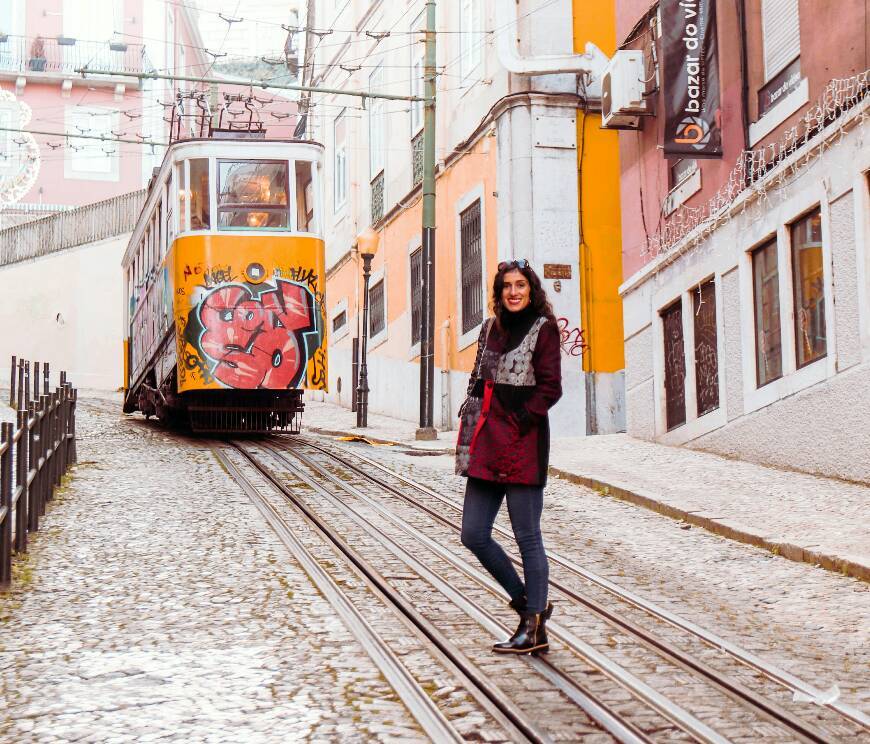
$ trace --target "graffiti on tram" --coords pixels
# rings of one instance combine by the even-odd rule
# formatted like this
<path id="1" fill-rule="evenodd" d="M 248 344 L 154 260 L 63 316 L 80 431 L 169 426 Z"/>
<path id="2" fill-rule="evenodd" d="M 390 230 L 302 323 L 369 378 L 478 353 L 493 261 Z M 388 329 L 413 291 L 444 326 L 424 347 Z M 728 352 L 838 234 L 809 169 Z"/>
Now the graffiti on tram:
<path id="1" fill-rule="evenodd" d="M 321 316 L 322 307 L 313 291 L 305 284 L 276 277 L 272 280 L 257 284 L 236 282 L 224 283 L 208 288 L 190 311 L 179 341 L 184 346 L 179 367 L 182 384 L 249 389 L 284 389 L 296 387 L 325 387 L 325 354 L 321 354 L 323 339 Z"/>

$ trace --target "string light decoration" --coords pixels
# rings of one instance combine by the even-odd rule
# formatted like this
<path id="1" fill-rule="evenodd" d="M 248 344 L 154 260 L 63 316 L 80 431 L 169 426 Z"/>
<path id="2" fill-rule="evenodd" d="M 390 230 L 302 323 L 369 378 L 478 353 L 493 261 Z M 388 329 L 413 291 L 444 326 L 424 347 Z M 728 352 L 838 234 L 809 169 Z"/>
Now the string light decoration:
<path id="1" fill-rule="evenodd" d="M 14 156 L 4 152 L 4 159 L 8 155 L 12 160 L 14 171 L 8 174 L 0 173 L 0 211 L 19 201 L 35 184 L 40 170 L 41 160 L 40 150 L 33 135 L 23 131 L 15 137 L 16 151 Z M 10 128 L 15 127 L 23 130 L 31 121 L 32 110 L 26 103 L 17 100 L 16 96 L 8 91 L 0 90 L 0 111 L 6 111 L 10 116 Z"/>
<path id="2" fill-rule="evenodd" d="M 870 97 L 870 69 L 853 76 L 830 81 L 816 103 L 796 124 L 785 131 L 779 141 L 753 150 L 743 150 L 724 185 L 704 204 L 697 207 L 682 205 L 655 232 L 646 238 L 641 254 L 655 258 L 694 247 L 705 240 L 724 222 L 732 217 L 732 208 L 739 197 L 743 199 L 741 208 L 745 211 L 756 199 L 769 200 L 768 189 L 782 187 L 798 176 L 803 169 L 822 156 L 833 140 L 843 138 L 848 130 L 859 128 L 862 133 L 869 115 L 867 102 Z M 779 169 L 776 178 L 767 177 Z"/>

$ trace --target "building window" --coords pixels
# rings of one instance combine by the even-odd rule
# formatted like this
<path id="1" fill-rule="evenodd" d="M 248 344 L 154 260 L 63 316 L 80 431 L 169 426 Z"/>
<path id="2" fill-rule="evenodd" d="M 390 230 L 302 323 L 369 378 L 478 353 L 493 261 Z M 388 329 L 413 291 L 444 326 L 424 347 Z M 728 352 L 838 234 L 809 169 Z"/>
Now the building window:
<path id="1" fill-rule="evenodd" d="M 369 288 L 369 337 L 375 337 L 384 330 L 386 324 L 385 311 L 384 280 L 382 279 Z"/>
<path id="2" fill-rule="evenodd" d="M 347 196 L 348 174 L 346 139 L 346 123 L 345 110 L 343 109 L 335 119 L 333 125 L 334 160 L 333 164 L 334 174 L 334 210 L 337 211 L 345 204 Z"/>
<path id="3" fill-rule="evenodd" d="M 422 248 L 418 248 L 410 254 L 410 277 L 411 299 L 411 341 L 412 345 L 420 343 L 422 332 Z"/>
<path id="4" fill-rule="evenodd" d="M 471 74 L 482 62 L 483 41 L 482 26 L 482 0 L 460 0 L 460 75 L 463 80 Z"/>
<path id="5" fill-rule="evenodd" d="M 699 286 L 693 294 L 694 314 L 694 340 L 697 413 L 699 417 L 719 407 L 719 389 L 716 296 L 714 279 L 710 279 Z"/>
<path id="6" fill-rule="evenodd" d="M 342 310 L 339 314 L 334 317 L 332 323 L 332 328 L 334 334 L 336 332 L 345 326 L 347 322 L 347 315 L 346 311 Z"/>
<path id="7" fill-rule="evenodd" d="M 827 355 L 824 289 L 824 279 L 821 216 L 821 209 L 817 208 L 790 226 L 793 279 L 796 364 L 799 369 Z"/>
<path id="8" fill-rule="evenodd" d="M 462 314 L 462 334 L 467 333 L 483 321 L 483 303 L 481 239 L 481 203 L 479 199 L 460 214 L 461 258 L 461 292 Z"/>
<path id="9" fill-rule="evenodd" d="M 685 382 L 686 370 L 682 311 L 682 300 L 679 300 L 661 312 L 664 342 L 664 380 L 666 411 L 666 427 L 670 430 L 685 423 L 686 419 L 685 394 Z"/>
<path id="10" fill-rule="evenodd" d="M 753 252 L 752 258 L 753 291 L 754 301 L 757 386 L 761 387 L 782 376 L 782 359 L 777 242 L 775 238 Z"/>
<path id="11" fill-rule="evenodd" d="M 800 55 L 799 0 L 762 0 L 761 7 L 765 80 L 769 81 Z"/>
<path id="12" fill-rule="evenodd" d="M 370 178 L 374 178 L 384 170 L 385 164 L 386 121 L 386 109 L 384 99 L 370 99 L 368 103 L 369 107 L 369 133 L 370 155 Z M 371 74 L 369 78 L 369 92 L 383 92 L 383 68 L 380 64 Z"/>
<path id="13" fill-rule="evenodd" d="M 419 15 L 412 24 L 410 29 L 412 33 L 411 38 L 415 43 L 410 46 L 410 95 L 414 97 L 422 97 L 424 93 L 424 83 L 423 79 L 424 69 L 424 58 L 425 46 L 423 42 L 425 35 L 419 32 L 425 28 L 425 12 Z M 420 130 L 423 124 L 423 105 L 420 101 L 410 103 L 410 113 L 411 133 L 412 138 Z"/>
<path id="14" fill-rule="evenodd" d="M 106 108 L 76 106 L 68 108 L 66 112 L 66 130 L 70 135 L 66 152 L 66 169 L 70 178 L 89 178 L 99 180 L 116 180 L 118 176 L 118 160 L 117 151 L 108 152 L 105 148 L 105 143 L 89 137 L 98 136 L 113 137 L 112 130 L 117 128 L 117 112 Z M 89 139 L 75 138 L 74 134 L 88 134 Z"/>

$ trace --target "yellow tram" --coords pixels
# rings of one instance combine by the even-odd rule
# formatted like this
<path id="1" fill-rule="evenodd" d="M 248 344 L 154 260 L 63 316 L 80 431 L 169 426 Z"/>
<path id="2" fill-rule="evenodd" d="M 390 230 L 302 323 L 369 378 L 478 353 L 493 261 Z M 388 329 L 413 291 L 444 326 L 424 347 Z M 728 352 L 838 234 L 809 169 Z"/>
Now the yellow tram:
<path id="1" fill-rule="evenodd" d="M 172 144 L 151 181 L 145 203 L 122 262 L 126 286 L 125 393 L 124 410 L 171 421 L 187 420 L 194 431 L 215 432 L 297 430 L 303 390 L 326 390 L 327 378 L 324 290 L 325 266 L 320 190 L 322 146 L 312 142 L 235 137 L 181 140 Z"/>

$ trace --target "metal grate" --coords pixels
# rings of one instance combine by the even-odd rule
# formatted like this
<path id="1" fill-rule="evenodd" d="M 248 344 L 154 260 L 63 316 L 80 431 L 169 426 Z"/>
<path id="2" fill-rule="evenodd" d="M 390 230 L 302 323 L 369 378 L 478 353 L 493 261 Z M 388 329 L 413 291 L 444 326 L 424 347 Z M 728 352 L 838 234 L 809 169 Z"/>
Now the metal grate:
<path id="1" fill-rule="evenodd" d="M 411 339 L 412 345 L 420 342 L 422 333 L 422 249 L 419 248 L 410 255 L 411 300 Z"/>
<path id="2" fill-rule="evenodd" d="M 685 402 L 685 365 L 684 342 L 682 319 L 682 301 L 677 301 L 661 313 L 664 337 L 664 347 L 665 377 L 664 381 L 666 404 L 666 428 L 670 430 L 684 423 L 686 419 Z"/>
<path id="3" fill-rule="evenodd" d="M 382 170 L 372 181 L 370 185 L 371 197 L 371 223 L 374 224 L 381 220 L 384 215 L 384 173 Z"/>
<path id="4" fill-rule="evenodd" d="M 697 406 L 697 415 L 701 416 L 719 407 L 719 390 L 715 282 L 711 279 L 698 287 L 693 294 L 694 314 L 694 340 Z"/>
<path id="5" fill-rule="evenodd" d="M 412 186 L 416 186 L 422 182 L 424 165 L 424 140 L 422 129 L 417 135 L 413 137 L 411 141 L 412 155 Z"/>
<path id="6" fill-rule="evenodd" d="M 467 333 L 483 321 L 481 234 L 481 205 L 479 199 L 460 214 L 461 250 L 461 282 L 462 304 L 462 332 Z"/>
<path id="7" fill-rule="evenodd" d="M 369 336 L 374 337 L 385 329 L 385 309 L 384 282 L 382 280 L 370 288 L 369 293 L 370 314 L 369 319 Z"/>

